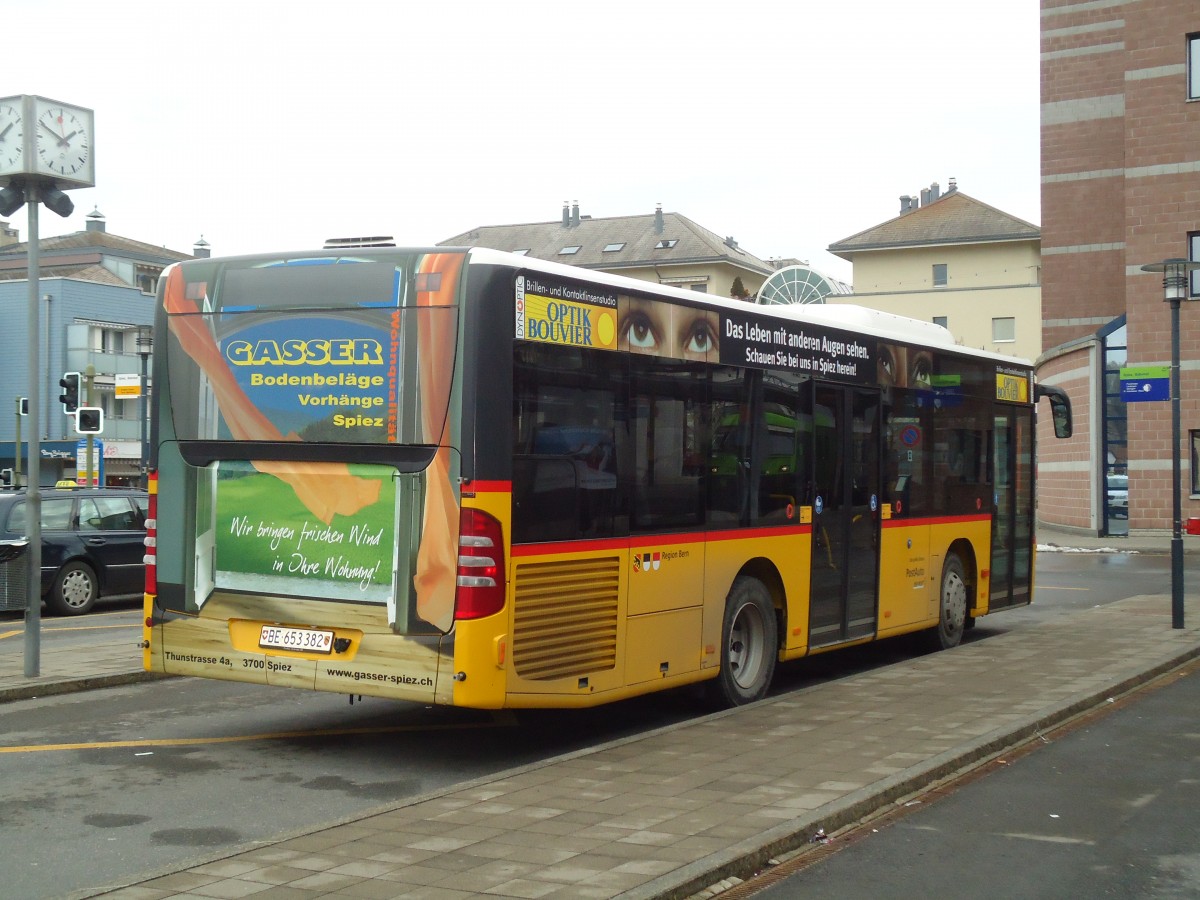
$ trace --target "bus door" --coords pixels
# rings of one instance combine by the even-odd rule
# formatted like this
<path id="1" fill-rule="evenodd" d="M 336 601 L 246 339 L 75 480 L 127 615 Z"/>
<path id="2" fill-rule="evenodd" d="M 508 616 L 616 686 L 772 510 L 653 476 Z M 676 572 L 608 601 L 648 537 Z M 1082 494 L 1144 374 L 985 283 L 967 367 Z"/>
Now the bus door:
<path id="1" fill-rule="evenodd" d="M 818 384 L 815 389 L 814 422 L 812 569 L 810 601 L 809 645 L 817 647 L 868 637 L 876 632 L 880 477 L 880 396 L 877 391 Z"/>
<path id="2" fill-rule="evenodd" d="M 1033 421 L 1031 409 L 997 406 L 994 416 L 993 465 L 994 503 L 992 530 L 991 565 L 989 611 L 1030 603 L 1033 562 L 1033 490 L 1032 455 Z"/>

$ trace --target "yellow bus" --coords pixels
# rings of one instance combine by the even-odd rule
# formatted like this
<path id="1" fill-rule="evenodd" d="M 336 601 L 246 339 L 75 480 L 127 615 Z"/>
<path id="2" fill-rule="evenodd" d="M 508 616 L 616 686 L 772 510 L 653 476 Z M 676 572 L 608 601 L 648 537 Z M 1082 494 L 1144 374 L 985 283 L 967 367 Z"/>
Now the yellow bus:
<path id="1" fill-rule="evenodd" d="M 159 284 L 153 366 L 152 488 L 143 649 L 147 670 L 472 708 L 585 707 L 702 681 L 718 703 L 741 704 L 763 697 L 779 662 L 866 641 L 925 630 L 936 647 L 953 647 L 976 617 L 1031 602 L 1034 552 L 1034 377 L 1029 362 L 960 348 L 943 327 L 848 306 L 758 306 L 483 249 L 340 248 L 333 250 L 188 261 L 170 267 Z M 1069 432 L 1067 398 L 1051 390 L 1056 425 Z"/>

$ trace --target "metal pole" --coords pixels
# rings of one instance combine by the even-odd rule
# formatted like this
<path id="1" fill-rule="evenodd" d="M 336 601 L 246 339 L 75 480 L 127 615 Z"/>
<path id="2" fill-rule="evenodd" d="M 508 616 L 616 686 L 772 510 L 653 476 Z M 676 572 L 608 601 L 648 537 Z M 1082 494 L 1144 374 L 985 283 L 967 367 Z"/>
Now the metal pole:
<path id="1" fill-rule="evenodd" d="M 22 437 L 22 427 L 20 410 L 21 398 L 17 398 L 16 403 L 16 428 L 14 450 L 14 471 L 12 487 L 16 489 L 20 487 L 22 471 L 21 451 Z"/>
<path id="2" fill-rule="evenodd" d="M 1172 629 L 1184 629 L 1184 559 L 1182 539 L 1181 468 L 1180 450 L 1181 440 L 1180 385 L 1180 298 L 1172 297 L 1170 301 L 1172 329 L 1171 396 L 1172 410 L 1172 475 L 1173 527 L 1171 547 L 1172 593 Z"/>
<path id="3" fill-rule="evenodd" d="M 92 487 L 92 481 L 94 445 L 94 435 L 88 434 L 86 438 L 86 475 L 84 484 L 88 487 Z M 86 383 L 84 405 L 93 406 L 93 383 L 95 370 L 94 365 L 90 364 L 86 367 L 85 379 Z"/>
<path id="4" fill-rule="evenodd" d="M 141 359 L 141 380 L 139 402 L 140 436 L 140 463 L 141 485 L 143 490 L 148 489 L 148 449 L 147 416 L 148 403 L 147 392 L 147 371 L 148 355 L 139 345 L 139 352 Z M 142 344 L 142 337 L 139 333 L 138 344 Z"/>
<path id="5" fill-rule="evenodd" d="M 27 316 L 30 385 L 29 393 L 28 487 L 26 493 L 26 532 L 28 540 L 28 569 L 24 637 L 24 677 L 37 677 L 40 673 L 41 576 L 40 477 L 40 431 L 39 412 L 42 375 L 39 333 L 39 199 L 37 185 L 31 181 L 24 187 L 28 213 L 29 245 L 27 260 L 28 297 Z"/>

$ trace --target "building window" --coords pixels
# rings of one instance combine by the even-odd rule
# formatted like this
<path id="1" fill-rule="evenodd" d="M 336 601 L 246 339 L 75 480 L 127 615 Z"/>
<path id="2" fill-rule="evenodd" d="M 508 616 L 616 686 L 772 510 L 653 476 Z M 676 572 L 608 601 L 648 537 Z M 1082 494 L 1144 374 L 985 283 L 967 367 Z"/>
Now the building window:
<path id="1" fill-rule="evenodd" d="M 943 286 L 947 285 L 948 279 L 947 264 L 933 264 L 932 269 L 933 286 Z"/>
<path id="2" fill-rule="evenodd" d="M 992 339 L 994 343 L 1013 342 L 1016 340 L 1015 327 L 1015 318 L 1011 317 L 992 318 Z"/>
<path id="3" fill-rule="evenodd" d="M 1191 261 L 1200 261 L 1200 232 L 1193 232 L 1188 235 L 1188 259 Z M 1189 273 L 1190 277 L 1190 287 L 1189 296 L 1193 298 L 1200 298 L 1200 270 L 1194 270 Z"/>
<path id="4" fill-rule="evenodd" d="M 609 243 L 604 247 L 602 252 L 606 253 L 620 251 L 625 246 L 625 242 L 618 242 L 614 243 Z"/>
<path id="5" fill-rule="evenodd" d="M 574 255 L 581 249 L 581 245 L 574 245 L 570 246 L 566 246 L 561 249 L 560 250 L 558 255 Z"/>
<path id="6" fill-rule="evenodd" d="M 707 284 L 693 284 L 689 286 L 691 291 L 702 293 L 708 293 L 708 288 Z"/>
<path id="7" fill-rule="evenodd" d="M 1191 494 L 1196 495 L 1200 494 L 1200 430 L 1190 430 L 1189 433 L 1191 486 Z"/>
<path id="8" fill-rule="evenodd" d="M 934 316 L 932 319 L 933 323 L 940 326 L 944 328 L 948 328 L 948 316 Z"/>
<path id="9" fill-rule="evenodd" d="M 654 249 L 672 249 L 677 245 L 678 241 L 677 239 L 664 239 L 657 242 Z"/>
<path id="10" fill-rule="evenodd" d="M 1190 34 L 1187 38 L 1187 48 L 1188 92 L 1187 96 L 1189 100 L 1200 99 L 1200 34 Z"/>

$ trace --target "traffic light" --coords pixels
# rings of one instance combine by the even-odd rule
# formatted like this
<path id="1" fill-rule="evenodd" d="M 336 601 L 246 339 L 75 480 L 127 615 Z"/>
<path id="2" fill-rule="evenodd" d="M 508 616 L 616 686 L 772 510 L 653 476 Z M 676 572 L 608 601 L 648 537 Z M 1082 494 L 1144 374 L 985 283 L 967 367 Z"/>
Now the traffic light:
<path id="1" fill-rule="evenodd" d="M 72 414 L 79 408 L 81 376 L 80 372 L 66 372 L 58 383 L 64 389 L 58 400 L 63 404 L 64 413 Z"/>
<path id="2" fill-rule="evenodd" d="M 75 413 L 77 434 L 100 434 L 103 430 L 103 409 L 96 407 L 79 407 Z"/>
<path id="3" fill-rule="evenodd" d="M 28 416 L 28 398 L 24 397 L 19 398 L 18 414 L 21 416 Z"/>

